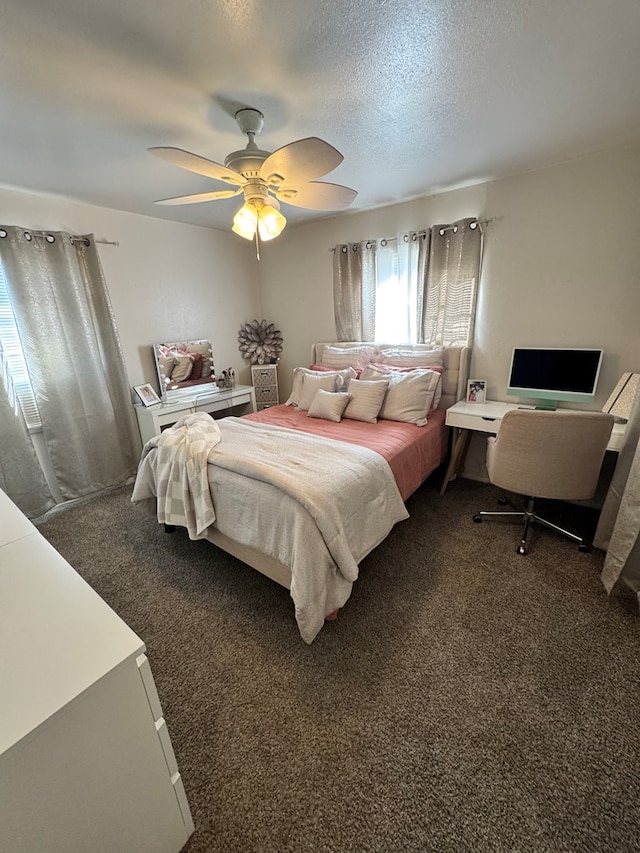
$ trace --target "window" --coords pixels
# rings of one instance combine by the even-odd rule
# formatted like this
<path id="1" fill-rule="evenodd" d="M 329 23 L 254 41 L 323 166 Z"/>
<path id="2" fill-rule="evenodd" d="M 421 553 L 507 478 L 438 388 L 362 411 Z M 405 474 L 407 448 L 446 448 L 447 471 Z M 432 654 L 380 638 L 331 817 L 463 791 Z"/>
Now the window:
<path id="1" fill-rule="evenodd" d="M 404 245 L 395 240 L 391 243 L 385 240 L 378 246 L 377 255 L 375 291 L 375 340 L 387 343 L 417 343 L 417 291 L 416 258 L 405 250 Z"/>
<path id="2" fill-rule="evenodd" d="M 8 288 L 4 269 L 0 258 L 0 343 L 3 356 L 3 372 L 9 373 L 5 380 L 12 404 L 20 406 L 28 427 L 32 431 L 40 429 L 42 425 L 25 358 L 19 335 L 14 313 L 9 298 Z"/>
<path id="3" fill-rule="evenodd" d="M 387 343 L 417 343 L 470 346 L 473 339 L 476 300 L 482 253 L 482 233 L 478 219 L 471 217 L 451 224 L 435 225 L 425 231 L 407 233 L 397 237 L 338 245 L 334 248 L 333 271 L 334 313 L 337 340 L 374 340 Z"/>

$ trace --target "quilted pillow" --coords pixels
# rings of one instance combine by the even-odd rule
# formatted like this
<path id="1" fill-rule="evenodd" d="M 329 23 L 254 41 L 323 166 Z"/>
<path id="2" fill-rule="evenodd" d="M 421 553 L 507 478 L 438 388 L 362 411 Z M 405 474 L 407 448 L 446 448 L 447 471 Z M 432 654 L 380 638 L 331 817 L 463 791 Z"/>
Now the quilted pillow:
<path id="1" fill-rule="evenodd" d="M 437 388 L 441 380 L 440 374 L 430 370 L 415 370 L 408 373 L 389 373 L 389 387 L 385 396 L 379 415 L 383 419 L 412 423 L 422 427 L 426 424 L 428 415 L 432 408 Z"/>
<path id="2" fill-rule="evenodd" d="M 351 398 L 343 414 L 345 418 L 357 420 L 369 423 L 377 423 L 378 415 L 382 406 L 390 381 L 386 378 L 381 380 L 366 381 L 358 380 L 351 380 L 347 388 Z"/>
<path id="3" fill-rule="evenodd" d="M 349 348 L 343 348 L 331 346 L 324 346 L 320 362 L 323 365 L 338 369 L 350 367 L 356 368 L 362 368 L 371 361 L 377 351 L 374 346 L 357 346 Z"/>
<path id="4" fill-rule="evenodd" d="M 350 393 L 340 392 L 332 392 L 320 389 L 315 395 L 307 412 L 308 417 L 324 419 L 336 422 L 340 422 L 342 416 L 345 409 L 351 398 Z"/>
<path id="5" fill-rule="evenodd" d="M 421 351 L 416 350 L 390 349 L 381 350 L 380 361 L 384 363 L 400 367 L 409 367 L 418 368 L 436 366 L 443 366 L 444 347 L 434 347 L 433 349 Z"/>
<path id="6" fill-rule="evenodd" d="M 341 385 L 346 383 L 351 379 L 356 377 L 356 373 L 351 367 L 341 371 L 323 371 L 322 373 L 301 367 L 296 367 L 293 372 L 293 381 L 291 394 L 285 404 L 300 407 L 300 402 L 302 391 L 304 377 L 308 374 L 315 376 L 321 375 L 334 377 L 334 387 L 325 390 L 336 390 L 335 383 L 336 376 L 341 378 Z"/>

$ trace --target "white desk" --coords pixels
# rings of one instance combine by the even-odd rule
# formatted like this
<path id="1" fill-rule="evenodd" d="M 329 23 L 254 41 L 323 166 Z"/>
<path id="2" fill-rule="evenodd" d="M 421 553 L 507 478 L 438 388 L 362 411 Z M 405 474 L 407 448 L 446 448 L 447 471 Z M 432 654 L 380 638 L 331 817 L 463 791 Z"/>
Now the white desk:
<path id="1" fill-rule="evenodd" d="M 502 418 L 507 411 L 519 408 L 535 408 L 533 407 L 495 401 L 487 401 L 483 403 L 468 403 L 464 401 L 459 401 L 448 409 L 446 415 L 446 424 L 456 429 L 450 460 L 441 489 L 439 494 L 444 494 L 451 479 L 462 474 L 471 437 L 473 432 L 481 432 L 496 435 L 499 430 Z M 618 452 L 623 444 L 626 427 L 626 423 L 615 423 L 608 445 L 607 450 Z"/>
<path id="2" fill-rule="evenodd" d="M 256 412 L 256 402 L 254 388 L 250 386 L 237 386 L 231 389 L 220 389 L 214 388 L 205 392 L 200 391 L 174 401 L 158 403 L 148 407 L 140 405 L 135 406 L 142 441 L 143 445 L 154 436 L 159 434 L 163 428 L 171 425 L 185 415 L 197 412 L 233 414 L 233 410 L 241 406 L 247 408 L 252 412 Z"/>

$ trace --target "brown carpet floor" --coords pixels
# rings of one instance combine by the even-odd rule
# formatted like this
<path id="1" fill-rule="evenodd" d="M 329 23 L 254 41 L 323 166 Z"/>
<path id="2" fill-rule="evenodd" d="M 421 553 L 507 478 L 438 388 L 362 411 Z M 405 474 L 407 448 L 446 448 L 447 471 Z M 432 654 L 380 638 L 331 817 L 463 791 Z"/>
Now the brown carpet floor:
<path id="1" fill-rule="evenodd" d="M 130 503 L 129 486 L 48 516 L 38 528 L 145 642 L 196 825 L 186 853 L 313 853 L 431 851 L 640 851 L 640 670 L 638 652 L 640 625 L 635 601 L 622 591 L 608 599 L 599 581 L 602 553 L 580 554 L 570 541 L 537 527 L 527 557 L 515 555 L 520 528 L 498 522 L 472 523 L 473 512 L 495 506 L 497 492 L 489 485 L 461 480 L 439 497 L 440 471 L 407 502 L 410 515 L 363 564 L 351 598 L 335 623 L 327 624 L 311 647 L 299 639 L 289 592 L 205 542 L 190 542 L 183 530 L 171 536 Z M 574 508 L 575 523 L 590 525 L 593 519 Z"/>

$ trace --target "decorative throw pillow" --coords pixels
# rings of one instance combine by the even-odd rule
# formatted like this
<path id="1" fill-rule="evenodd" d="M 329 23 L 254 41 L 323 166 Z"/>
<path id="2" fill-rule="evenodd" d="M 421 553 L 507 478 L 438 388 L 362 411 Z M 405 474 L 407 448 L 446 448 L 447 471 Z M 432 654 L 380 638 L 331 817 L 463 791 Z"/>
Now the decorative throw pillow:
<path id="1" fill-rule="evenodd" d="M 368 379 L 379 378 L 393 372 L 406 373 L 416 369 L 428 369 L 443 374 L 445 370 L 444 366 L 438 365 L 429 365 L 428 367 L 420 368 L 416 365 L 409 367 L 403 367 L 380 362 L 372 362 L 365 367 L 361 373 L 360 379 Z"/>
<path id="2" fill-rule="evenodd" d="M 381 351 L 380 358 L 380 362 L 393 365 L 400 367 L 406 367 L 419 368 L 443 365 L 444 347 L 433 347 L 435 348 L 422 350 L 385 349 Z"/>
<path id="3" fill-rule="evenodd" d="M 378 363 L 372 363 L 363 370 L 361 378 L 364 380 L 373 380 L 388 377 L 393 374 L 399 375 L 411 373 L 418 368 L 406 368 L 390 365 Z M 437 383 L 432 403 L 428 415 L 430 415 L 438 406 L 441 398 L 442 390 L 442 380 Z M 444 372 L 445 368 L 441 366 L 434 366 L 423 369 L 436 373 L 441 376 Z"/>
<path id="4" fill-rule="evenodd" d="M 335 369 L 324 365 L 313 364 L 309 366 L 309 370 L 315 371 L 330 372 L 335 372 Z M 359 378 L 362 372 L 362 368 L 349 368 L 355 371 L 356 378 Z"/>
<path id="5" fill-rule="evenodd" d="M 190 358 L 191 356 L 193 362 L 192 369 L 190 376 L 190 380 L 198 380 L 202 378 L 203 360 L 202 352 L 195 352 L 190 354 Z"/>
<path id="6" fill-rule="evenodd" d="M 165 356 L 163 355 L 158 358 L 158 363 L 161 375 L 165 384 L 170 380 L 175 364 L 175 358 L 173 355 Z"/>
<path id="7" fill-rule="evenodd" d="M 207 378 L 211 376 L 213 367 L 213 360 L 211 346 L 206 342 L 199 344 L 191 342 L 186 347 L 186 352 L 193 355 L 200 354 L 202 357 L 202 363 L 201 378 Z"/>
<path id="8" fill-rule="evenodd" d="M 414 423 L 419 426 L 424 426 L 427 422 L 427 417 L 432 407 L 437 387 L 441 380 L 440 374 L 430 370 L 415 370 L 408 373 L 390 373 L 389 378 L 389 386 L 379 414 L 379 418 L 410 423 Z"/>
<path id="9" fill-rule="evenodd" d="M 358 380 L 351 380 L 347 388 L 348 393 L 352 396 L 343 414 L 343 417 L 370 423 L 377 423 L 378 415 L 382 406 L 390 381 L 386 378 L 379 380 L 368 381 Z"/>
<path id="10" fill-rule="evenodd" d="M 321 375 L 316 371 L 301 367 L 296 367 L 293 372 L 293 381 L 291 394 L 285 404 L 300 407 L 300 401 L 302 390 L 303 380 L 306 374 Z M 356 373 L 351 367 L 341 371 L 323 371 L 322 375 L 327 376 L 340 377 L 343 385 L 351 379 L 356 377 Z M 335 388 L 329 390 L 335 390 Z"/>
<path id="11" fill-rule="evenodd" d="M 374 346 L 335 347 L 328 345 L 324 346 L 320 362 L 322 365 L 340 369 L 349 367 L 358 368 L 363 368 L 374 357 L 376 350 Z"/>
<path id="12" fill-rule="evenodd" d="M 336 422 L 340 422 L 343 413 L 351 398 L 350 393 L 340 392 L 332 392 L 320 389 L 315 395 L 307 412 L 308 417 L 324 419 Z"/>
<path id="13" fill-rule="evenodd" d="M 316 373 L 309 371 L 304 374 L 298 407 L 302 411 L 308 410 L 318 390 L 323 390 L 329 392 L 336 392 L 336 375 L 332 373 Z"/>
<path id="14" fill-rule="evenodd" d="M 186 381 L 190 376 L 192 371 L 193 365 L 192 357 L 184 353 L 180 353 L 176 352 L 175 357 L 175 365 L 172 372 L 171 379 L 171 383 Z"/>

